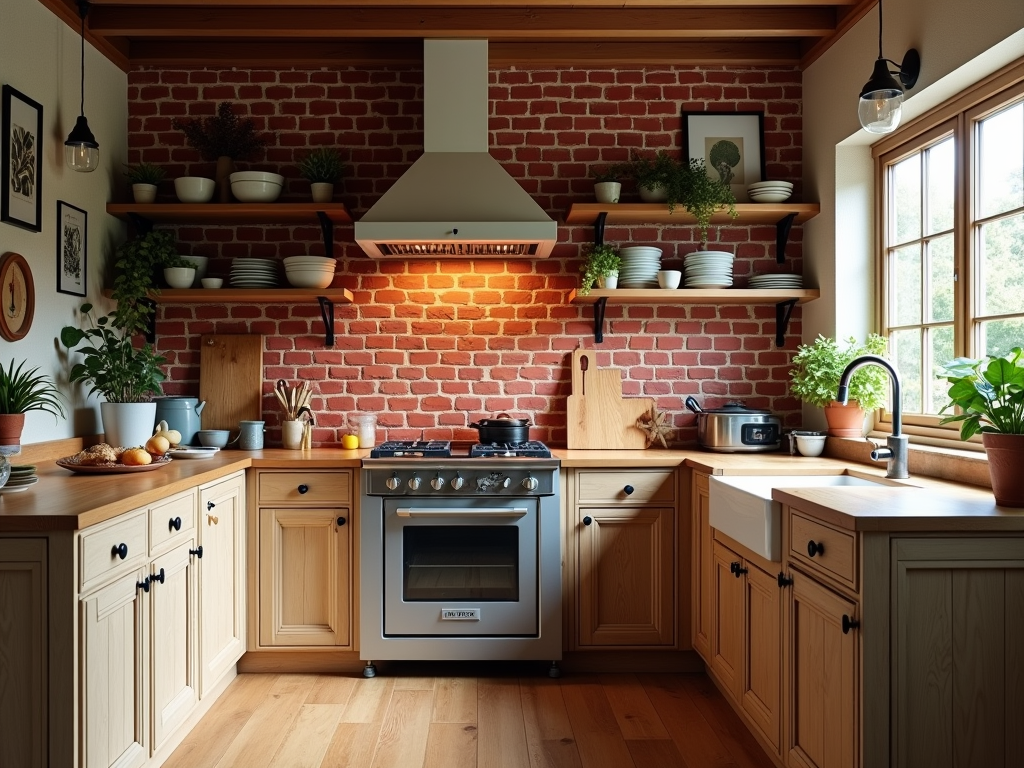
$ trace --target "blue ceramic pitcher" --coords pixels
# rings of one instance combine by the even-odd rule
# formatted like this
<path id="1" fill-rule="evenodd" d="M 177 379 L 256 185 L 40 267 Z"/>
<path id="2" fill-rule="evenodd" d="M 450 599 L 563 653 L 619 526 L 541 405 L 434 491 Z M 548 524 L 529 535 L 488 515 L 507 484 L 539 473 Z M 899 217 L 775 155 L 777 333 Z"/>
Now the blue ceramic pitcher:
<path id="1" fill-rule="evenodd" d="M 196 397 L 173 396 L 154 398 L 157 405 L 156 416 L 156 424 L 162 421 L 166 421 L 169 428 L 181 432 L 181 445 L 197 445 L 196 434 L 201 427 L 201 414 L 207 401 L 199 402 Z"/>

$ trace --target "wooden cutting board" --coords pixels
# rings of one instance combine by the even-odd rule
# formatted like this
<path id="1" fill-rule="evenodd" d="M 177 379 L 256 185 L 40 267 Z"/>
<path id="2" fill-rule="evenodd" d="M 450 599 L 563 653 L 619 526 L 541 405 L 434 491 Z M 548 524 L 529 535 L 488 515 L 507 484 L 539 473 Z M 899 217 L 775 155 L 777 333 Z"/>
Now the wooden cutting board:
<path id="1" fill-rule="evenodd" d="M 572 359 L 572 391 L 567 404 L 567 448 L 572 449 L 644 449 L 646 445 L 645 434 L 635 426 L 636 419 L 650 410 L 655 401 L 651 398 L 622 398 L 621 371 L 616 368 L 600 369 L 597 365 L 597 353 L 592 350 L 576 349 Z"/>
<path id="2" fill-rule="evenodd" d="M 201 422 L 204 429 L 228 429 L 237 432 L 241 420 L 262 420 L 262 393 L 263 371 L 262 367 L 263 335 L 203 335 L 201 341 L 199 397 L 207 403 L 201 415 Z"/>

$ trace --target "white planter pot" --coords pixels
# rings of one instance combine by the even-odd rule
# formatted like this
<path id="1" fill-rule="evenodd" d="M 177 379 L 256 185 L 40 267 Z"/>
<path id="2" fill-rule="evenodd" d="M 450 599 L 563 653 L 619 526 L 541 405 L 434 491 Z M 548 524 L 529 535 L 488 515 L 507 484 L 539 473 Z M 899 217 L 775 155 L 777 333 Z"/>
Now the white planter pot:
<path id="1" fill-rule="evenodd" d="M 313 202 L 322 203 L 329 203 L 333 200 L 334 184 L 330 183 L 311 183 L 311 193 Z"/>
<path id="2" fill-rule="evenodd" d="M 603 204 L 615 204 L 619 202 L 621 190 L 621 183 L 617 182 L 599 182 L 594 184 L 594 190 L 596 201 Z"/>
<path id="3" fill-rule="evenodd" d="M 658 185 L 652 189 L 648 189 L 642 186 L 638 187 L 641 200 L 648 203 L 660 203 L 667 202 L 668 196 L 667 189 L 662 185 Z"/>
<path id="4" fill-rule="evenodd" d="M 138 403 L 110 403 L 104 402 L 100 405 L 104 439 L 108 444 L 127 448 L 144 446 L 147 441 L 153 434 L 156 422 L 156 402 Z"/>
<path id="5" fill-rule="evenodd" d="M 133 184 L 132 189 L 134 201 L 139 204 L 148 204 L 155 202 L 158 186 L 151 184 Z"/>
<path id="6" fill-rule="evenodd" d="M 617 288 L 618 272 L 614 271 L 603 277 L 597 278 L 597 283 L 599 288 L 613 289 Z"/>

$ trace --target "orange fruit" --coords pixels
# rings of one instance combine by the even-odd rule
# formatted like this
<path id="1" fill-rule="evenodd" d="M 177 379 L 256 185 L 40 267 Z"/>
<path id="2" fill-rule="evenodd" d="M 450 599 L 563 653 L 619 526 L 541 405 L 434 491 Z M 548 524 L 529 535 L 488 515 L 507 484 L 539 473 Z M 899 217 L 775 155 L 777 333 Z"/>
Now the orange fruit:
<path id="1" fill-rule="evenodd" d="M 170 442 L 162 433 L 149 438 L 144 449 L 151 455 L 155 457 L 160 457 L 164 455 L 170 447 Z"/>
<path id="2" fill-rule="evenodd" d="M 144 448 L 136 447 L 124 451 L 121 458 L 122 463 L 127 466 L 137 466 L 152 464 L 152 457 Z"/>

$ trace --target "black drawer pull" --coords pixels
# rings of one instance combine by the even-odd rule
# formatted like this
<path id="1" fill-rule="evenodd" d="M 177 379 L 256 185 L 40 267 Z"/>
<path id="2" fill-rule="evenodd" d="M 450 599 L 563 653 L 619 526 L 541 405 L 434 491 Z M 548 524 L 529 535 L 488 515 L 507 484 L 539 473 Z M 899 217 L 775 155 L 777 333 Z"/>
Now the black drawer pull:
<path id="1" fill-rule="evenodd" d="M 164 568 L 161 568 L 158 574 L 152 575 L 151 579 L 154 584 L 158 582 L 164 585 L 165 581 L 165 573 Z"/>
<path id="2" fill-rule="evenodd" d="M 181 529 L 182 522 L 180 517 L 176 517 L 169 520 L 169 530 L 180 531 Z"/>
<path id="3" fill-rule="evenodd" d="M 584 516 L 583 521 L 584 525 L 588 526 L 592 524 L 593 521 L 591 516 Z"/>
<path id="4" fill-rule="evenodd" d="M 777 576 L 778 586 L 781 588 L 792 585 L 793 583 L 793 577 L 786 577 L 784 573 L 780 572 Z"/>
<path id="5" fill-rule="evenodd" d="M 150 590 L 150 577 L 147 576 L 143 581 L 137 582 L 136 586 L 137 590 L 141 588 L 144 592 L 148 593 Z"/>
<path id="6" fill-rule="evenodd" d="M 347 522 L 347 521 L 345 517 L 338 517 L 336 522 L 338 526 L 344 526 Z"/>
<path id="7" fill-rule="evenodd" d="M 128 548 L 126 543 L 122 543 L 113 547 L 112 546 L 111 557 L 118 557 L 122 560 L 125 560 L 128 554 Z"/>
<path id="8" fill-rule="evenodd" d="M 623 490 L 626 495 L 632 495 L 634 492 L 634 487 L 630 485 L 626 485 Z"/>
<path id="9" fill-rule="evenodd" d="M 300 484 L 297 488 L 299 494 L 306 494 L 309 490 L 309 489 L 308 485 L 304 484 Z"/>
<path id="10" fill-rule="evenodd" d="M 212 501 L 208 501 L 207 504 L 207 510 L 209 511 L 215 508 L 216 507 L 216 503 Z"/>
<path id="11" fill-rule="evenodd" d="M 849 634 L 850 630 L 860 627 L 860 621 L 851 619 L 848 615 L 844 614 L 842 617 L 842 630 L 844 634 Z"/>
<path id="12" fill-rule="evenodd" d="M 818 543 L 813 540 L 809 540 L 807 547 L 809 557 L 813 558 L 817 555 L 823 555 L 825 551 L 823 543 Z"/>
<path id="13" fill-rule="evenodd" d="M 203 546 L 201 545 L 194 549 L 190 549 L 189 552 L 190 555 L 194 555 L 201 560 L 203 556 Z"/>
<path id="14" fill-rule="evenodd" d="M 740 562 L 732 562 L 730 565 L 730 572 L 738 578 L 747 573 L 749 569 L 743 568 Z"/>

